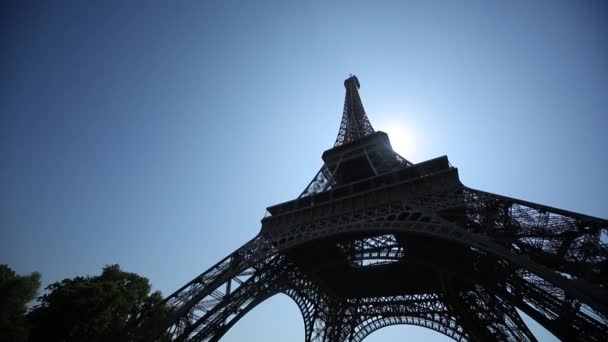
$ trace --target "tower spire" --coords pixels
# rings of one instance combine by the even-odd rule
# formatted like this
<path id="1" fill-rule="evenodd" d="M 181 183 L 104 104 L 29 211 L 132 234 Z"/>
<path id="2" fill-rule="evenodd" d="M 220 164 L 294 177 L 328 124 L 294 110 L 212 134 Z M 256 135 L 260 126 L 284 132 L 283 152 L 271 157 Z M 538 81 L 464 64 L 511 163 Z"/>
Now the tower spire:
<path id="1" fill-rule="evenodd" d="M 356 75 L 352 75 L 343 82 L 346 89 L 345 99 L 342 119 L 338 135 L 334 146 L 338 146 L 355 140 L 375 132 L 366 114 L 360 97 L 358 91 L 360 84 Z"/>

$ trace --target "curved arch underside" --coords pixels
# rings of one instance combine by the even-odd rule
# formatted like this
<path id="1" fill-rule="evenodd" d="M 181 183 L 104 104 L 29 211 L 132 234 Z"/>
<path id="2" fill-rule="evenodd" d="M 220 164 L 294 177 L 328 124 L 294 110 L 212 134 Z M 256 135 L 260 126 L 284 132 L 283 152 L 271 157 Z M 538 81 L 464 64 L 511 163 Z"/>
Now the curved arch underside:
<path id="1" fill-rule="evenodd" d="M 600 232 L 607 230 L 605 222 L 462 187 L 452 192 L 395 201 L 373 207 L 365 205 L 359 210 L 354 204 L 346 211 L 329 208 L 321 214 L 311 213 L 309 219 L 296 223 L 278 219 L 276 224 L 286 228 L 272 230 L 272 234 L 261 234 L 167 298 L 168 313 L 152 313 L 140 319 L 134 336 L 149 340 L 164 333 L 175 340 L 216 341 L 255 306 L 277 293 L 284 293 L 296 302 L 305 321 L 306 341 L 361 341 L 372 332 L 387 325 L 412 324 L 432 329 L 458 341 L 473 340 L 535 341 L 515 309 L 520 309 L 562 340 L 604 341 L 608 337 L 606 301 L 606 279 L 607 247 L 599 241 Z"/>
<path id="2" fill-rule="evenodd" d="M 442 298 L 430 294 L 353 300 L 337 300 L 322 292 L 322 290 L 300 277 L 294 278 L 288 276 L 274 283 L 269 279 L 265 279 L 272 286 L 259 286 L 263 289 L 245 283 L 238 295 L 241 299 L 236 300 L 232 298 L 218 303 L 205 317 L 209 320 L 215 319 L 214 323 L 200 319 L 201 324 L 191 325 L 198 328 L 183 331 L 176 340 L 205 341 L 217 341 L 243 317 L 258 305 L 277 294 L 282 293 L 291 298 L 299 308 L 304 321 L 306 341 L 360 341 L 373 332 L 383 327 L 398 324 L 416 325 L 436 331 L 458 341 L 467 341 L 467 336 L 455 317 L 452 317 Z M 287 261 L 274 260 L 277 264 Z M 253 277 L 259 285 L 260 279 Z M 244 303 L 237 307 L 235 303 Z"/>

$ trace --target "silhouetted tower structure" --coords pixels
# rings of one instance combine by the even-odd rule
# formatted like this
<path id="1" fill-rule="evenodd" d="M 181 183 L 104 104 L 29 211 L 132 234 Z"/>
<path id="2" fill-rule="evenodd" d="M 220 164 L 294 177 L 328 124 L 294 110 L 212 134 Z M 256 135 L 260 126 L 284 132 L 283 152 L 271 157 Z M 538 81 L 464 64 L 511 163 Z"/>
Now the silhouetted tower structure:
<path id="1" fill-rule="evenodd" d="M 158 308 L 140 317 L 128 337 L 133 340 L 152 340 L 163 333 L 178 341 L 216 341 L 255 306 L 278 293 L 284 293 L 297 303 L 305 321 L 305 341 L 361 341 L 373 331 L 389 325 L 410 324 L 432 329 L 457 340 L 492 341 L 536 341 L 516 310 L 523 311 L 560 339 L 567 341 L 608 341 L 607 235 L 608 221 L 559 209 L 468 188 L 460 182 L 457 169 L 450 165 L 446 156 L 414 164 L 395 153 L 385 132 L 375 132 L 367 117 L 358 92 L 360 85 L 356 76 L 345 80 L 346 94 L 342 120 L 335 146 L 322 154 L 324 165 L 297 199 L 269 207 L 260 232 L 256 237 L 166 298 L 164 304 L 168 311 Z"/>

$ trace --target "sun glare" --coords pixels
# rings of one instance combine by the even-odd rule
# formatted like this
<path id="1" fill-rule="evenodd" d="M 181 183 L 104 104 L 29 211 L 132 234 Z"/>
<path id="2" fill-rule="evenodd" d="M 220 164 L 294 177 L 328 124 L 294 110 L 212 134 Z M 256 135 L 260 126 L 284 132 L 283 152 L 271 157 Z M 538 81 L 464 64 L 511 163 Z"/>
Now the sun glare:
<path id="1" fill-rule="evenodd" d="M 417 140 L 415 129 L 410 125 L 405 124 L 401 119 L 392 118 L 380 121 L 375 125 L 376 130 L 382 131 L 388 134 L 392 146 L 395 151 L 405 158 L 411 161 L 417 156 L 416 150 L 417 148 L 416 144 Z"/>

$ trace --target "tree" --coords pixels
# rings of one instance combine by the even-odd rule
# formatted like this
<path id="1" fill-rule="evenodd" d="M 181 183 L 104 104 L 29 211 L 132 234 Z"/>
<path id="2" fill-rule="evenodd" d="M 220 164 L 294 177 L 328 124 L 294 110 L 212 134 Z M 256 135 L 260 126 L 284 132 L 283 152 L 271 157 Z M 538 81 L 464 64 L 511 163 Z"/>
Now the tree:
<path id="1" fill-rule="evenodd" d="M 0 267 L 0 342 L 18 342 L 27 341 L 28 335 L 28 327 L 25 320 L 26 304 L 34 299 L 40 286 L 40 274 L 35 272 L 28 276 L 18 276 L 11 268 L 3 264 Z"/>
<path id="2" fill-rule="evenodd" d="M 29 313 L 28 317 L 32 325 L 30 341 L 109 341 L 118 340 L 124 333 L 126 325 L 143 311 L 161 302 L 162 297 L 159 291 L 150 293 L 151 287 L 147 278 L 135 274 L 122 271 L 118 265 L 111 265 L 104 268 L 100 276 L 77 277 L 52 284 L 46 288 L 48 293 L 39 298 L 40 304 Z"/>

